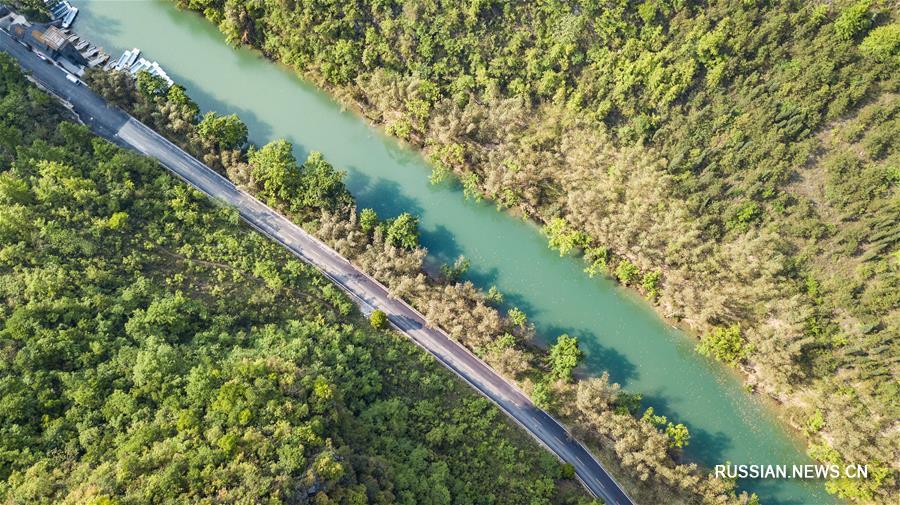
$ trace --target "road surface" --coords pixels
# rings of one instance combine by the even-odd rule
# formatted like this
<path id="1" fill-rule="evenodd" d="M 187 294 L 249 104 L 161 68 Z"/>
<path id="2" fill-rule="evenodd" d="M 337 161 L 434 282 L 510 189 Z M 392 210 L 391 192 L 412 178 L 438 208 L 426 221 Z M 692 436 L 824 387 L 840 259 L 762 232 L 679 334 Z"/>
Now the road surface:
<path id="1" fill-rule="evenodd" d="M 435 357 L 444 365 L 497 405 L 543 445 L 564 461 L 572 465 L 578 478 L 593 495 L 612 505 L 629 505 L 633 503 L 618 484 L 582 444 L 571 438 L 561 424 L 533 404 L 527 396 L 461 345 L 439 329 L 428 327 L 423 316 L 403 301 L 389 296 L 388 290 L 324 244 L 278 213 L 236 187 L 229 181 L 135 119 L 107 103 L 82 84 L 70 82 L 63 70 L 47 62 L 0 30 L 0 49 L 14 56 L 35 81 L 64 102 L 97 134 L 158 160 L 171 172 L 209 196 L 236 208 L 247 223 L 318 269 L 348 293 L 366 314 L 377 308 L 386 313 L 391 324 Z"/>

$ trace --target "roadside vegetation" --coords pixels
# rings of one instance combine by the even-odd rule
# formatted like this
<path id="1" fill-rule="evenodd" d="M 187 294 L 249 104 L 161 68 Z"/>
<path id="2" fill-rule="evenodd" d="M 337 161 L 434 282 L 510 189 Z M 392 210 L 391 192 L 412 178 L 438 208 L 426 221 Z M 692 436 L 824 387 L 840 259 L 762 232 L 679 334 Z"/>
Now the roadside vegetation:
<path id="1" fill-rule="evenodd" d="M 247 129 L 237 116 L 210 112 L 202 114 L 180 85 L 168 86 L 161 80 L 143 72 L 134 79 L 124 73 L 93 70 L 85 77 L 92 87 L 133 114 L 242 187 L 317 235 L 353 263 L 385 284 L 393 295 L 407 300 L 423 313 L 431 325 L 442 328 L 508 378 L 518 383 L 538 404 L 560 417 L 582 440 L 587 441 L 634 498 L 642 502 L 749 503 L 756 497 L 734 494 L 733 483 L 714 480 L 694 464 L 681 464 L 681 449 L 689 441 L 686 427 L 674 422 L 672 430 L 644 415 L 639 395 L 622 392 L 605 377 L 576 381 L 573 372 L 581 358 L 577 339 L 562 335 L 550 352 L 534 347 L 534 330 L 525 313 L 516 308 L 503 315 L 495 305 L 502 296 L 497 290 L 484 294 L 460 276 L 468 266 L 464 258 L 444 267 L 440 276 L 430 277 L 422 270 L 426 251 L 419 245 L 418 219 L 410 213 L 383 219 L 371 209 L 358 210 L 343 184 L 343 176 L 315 151 L 304 161 L 295 160 L 291 144 L 279 139 L 260 147 L 247 143 Z M 387 322 L 374 312 L 369 325 L 381 326 Z M 671 442 L 676 435 L 681 442 Z"/>
<path id="2" fill-rule="evenodd" d="M 680 321 L 701 336 L 701 352 L 743 370 L 748 386 L 783 403 L 782 415 L 807 436 L 811 454 L 820 461 L 867 464 L 876 469 L 876 479 L 829 482 L 830 492 L 858 502 L 893 502 L 898 497 L 900 392 L 895 360 L 900 352 L 900 200 L 898 196 L 898 77 L 900 73 L 900 16 L 895 2 L 883 0 L 697 2 L 680 0 L 508 2 L 340 1 L 242 2 L 234 0 L 174 0 L 180 7 L 198 11 L 218 26 L 230 43 L 251 45 L 326 88 L 395 135 L 421 148 L 434 165 L 433 181 L 457 178 L 469 198 L 484 199 L 543 223 L 550 245 L 564 254 L 583 254 L 588 275 L 607 275 L 646 294 L 664 316 Z M 822 416 L 819 430 L 803 430 L 812 415 Z"/>
<path id="3" fill-rule="evenodd" d="M 567 467 L 543 450 L 485 399 L 477 395 L 404 337 L 365 320 L 346 296 L 313 269 L 241 223 L 235 210 L 217 205 L 171 176 L 157 162 L 118 148 L 70 121 L 55 101 L 28 83 L 12 59 L 0 52 L 0 413 L 0 503 L 244 503 L 387 504 L 514 503 L 526 495 L 531 503 L 593 504 Z"/>

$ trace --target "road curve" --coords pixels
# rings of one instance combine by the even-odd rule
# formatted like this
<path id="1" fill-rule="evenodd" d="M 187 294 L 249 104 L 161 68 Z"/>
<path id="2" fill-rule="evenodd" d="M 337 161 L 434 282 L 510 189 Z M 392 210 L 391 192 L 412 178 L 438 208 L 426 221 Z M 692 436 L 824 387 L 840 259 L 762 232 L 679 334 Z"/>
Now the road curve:
<path id="1" fill-rule="evenodd" d="M 275 211 L 248 194 L 238 189 L 229 181 L 135 119 L 116 108 L 108 106 L 106 102 L 83 85 L 66 80 L 64 70 L 43 61 L 0 29 L 0 49 L 14 56 L 35 81 L 69 106 L 97 134 L 156 159 L 177 176 L 209 196 L 236 208 L 249 225 L 286 248 L 292 253 L 318 269 L 350 295 L 366 314 L 377 308 L 386 313 L 391 324 L 436 358 L 444 365 L 497 405 L 543 445 L 563 461 L 572 465 L 578 478 L 593 495 L 612 505 L 633 505 L 632 501 L 610 475 L 582 444 L 571 437 L 559 422 L 533 404 L 526 395 L 440 329 L 428 327 L 424 316 L 403 301 L 392 297 L 383 285 L 360 270 L 323 243 Z"/>

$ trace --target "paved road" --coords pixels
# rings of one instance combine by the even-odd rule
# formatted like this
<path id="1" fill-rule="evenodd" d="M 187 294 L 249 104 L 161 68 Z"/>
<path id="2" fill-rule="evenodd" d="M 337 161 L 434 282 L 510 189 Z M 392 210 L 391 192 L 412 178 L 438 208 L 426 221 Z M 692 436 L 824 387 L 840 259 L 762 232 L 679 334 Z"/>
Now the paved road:
<path id="1" fill-rule="evenodd" d="M 434 356 L 443 364 L 496 404 L 541 443 L 564 461 L 574 466 L 576 474 L 589 491 L 609 504 L 628 505 L 633 503 L 595 458 L 578 442 L 572 439 L 561 425 L 544 411 L 536 407 L 518 388 L 501 377 L 482 361 L 439 329 L 428 327 L 423 316 L 401 300 L 390 297 L 385 287 L 358 269 L 334 251 L 287 219 L 254 198 L 138 121 L 118 109 L 107 106 L 106 102 L 83 85 L 69 82 L 62 70 L 41 59 L 0 30 L 0 49 L 14 55 L 35 80 L 58 97 L 69 103 L 82 120 L 98 134 L 159 160 L 163 165 L 182 179 L 206 194 L 238 209 L 242 218 L 254 228 L 279 243 L 305 261 L 315 266 L 350 295 L 366 314 L 377 308 L 384 311 L 392 325 Z"/>

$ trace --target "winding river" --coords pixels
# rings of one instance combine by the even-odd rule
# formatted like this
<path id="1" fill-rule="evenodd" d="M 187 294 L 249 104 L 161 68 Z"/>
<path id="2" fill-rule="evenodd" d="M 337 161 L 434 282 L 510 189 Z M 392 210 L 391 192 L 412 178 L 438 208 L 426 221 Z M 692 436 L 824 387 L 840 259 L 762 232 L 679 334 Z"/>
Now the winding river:
<path id="1" fill-rule="evenodd" d="M 407 210 L 421 216 L 422 242 L 428 248 L 432 261 L 448 261 L 461 254 L 470 259 L 472 267 L 467 277 L 484 289 L 495 284 L 506 294 L 507 301 L 525 310 L 543 342 L 553 341 L 561 332 L 578 336 L 587 357 L 582 371 L 595 374 L 607 369 L 613 379 L 632 391 L 644 393 L 645 405 L 686 424 L 693 435 L 685 457 L 710 466 L 723 462 L 775 464 L 808 463 L 802 445 L 794 439 L 764 403 L 745 392 L 735 375 L 694 353 L 695 341 L 667 324 L 641 298 L 607 280 L 587 278 L 579 259 L 558 257 L 533 225 L 497 211 L 489 204 L 466 201 L 458 189 L 430 186 L 428 164 L 414 151 L 389 138 L 286 69 L 272 63 L 247 50 L 230 48 L 213 25 L 196 15 L 176 10 L 169 2 L 154 0 L 134 1 L 77 1 L 81 11 L 73 29 L 116 56 L 123 50 L 139 46 L 149 58 L 157 60 L 176 81 L 184 85 L 203 110 L 238 113 L 248 125 L 252 140 L 259 145 L 280 136 L 294 143 L 300 160 L 311 150 L 321 151 L 332 164 L 348 173 L 347 185 L 362 207 L 373 207 L 384 218 Z M 806 504 L 835 503 L 819 481 L 741 481 L 741 489 L 756 492 L 766 504 Z"/>

